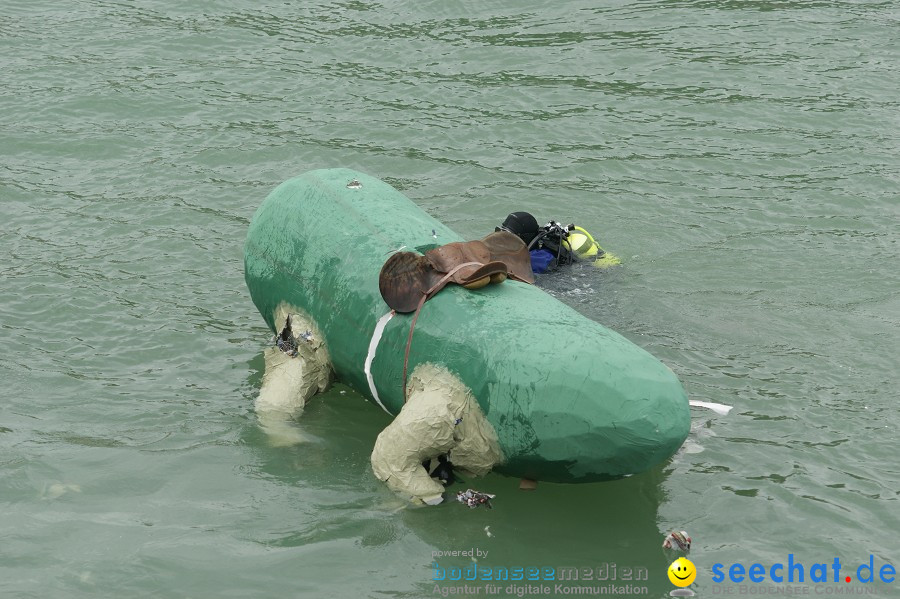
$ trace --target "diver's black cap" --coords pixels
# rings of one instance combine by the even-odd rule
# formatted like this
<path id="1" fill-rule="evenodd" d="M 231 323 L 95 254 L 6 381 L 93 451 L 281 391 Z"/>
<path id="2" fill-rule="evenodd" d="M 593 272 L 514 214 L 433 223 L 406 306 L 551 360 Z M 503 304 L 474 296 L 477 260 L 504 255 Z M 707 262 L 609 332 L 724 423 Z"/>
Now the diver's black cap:
<path id="1" fill-rule="evenodd" d="M 495 231 L 505 230 L 518 236 L 527 245 L 538 235 L 539 229 L 537 222 L 534 216 L 526 212 L 514 212 L 509 214 L 503 222 L 501 226 L 495 228 Z"/>

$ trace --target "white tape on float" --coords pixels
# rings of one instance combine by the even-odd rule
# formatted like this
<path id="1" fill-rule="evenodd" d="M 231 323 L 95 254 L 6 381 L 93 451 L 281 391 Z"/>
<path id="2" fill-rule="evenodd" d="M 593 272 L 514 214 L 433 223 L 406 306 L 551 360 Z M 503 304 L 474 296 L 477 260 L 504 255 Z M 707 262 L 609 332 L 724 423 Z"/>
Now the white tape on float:
<path id="1" fill-rule="evenodd" d="M 689 400 L 689 405 L 691 406 L 704 408 L 709 409 L 721 415 L 727 415 L 734 407 L 722 404 L 701 401 Z"/>
<path id="2" fill-rule="evenodd" d="M 380 400 L 371 372 L 371 368 L 377 348 L 387 323 L 394 316 L 394 311 L 392 310 L 385 314 L 378 320 L 369 345 L 366 359 L 364 365 L 364 370 L 370 391 L 374 399 L 383 410 L 390 415 L 392 415 Z"/>

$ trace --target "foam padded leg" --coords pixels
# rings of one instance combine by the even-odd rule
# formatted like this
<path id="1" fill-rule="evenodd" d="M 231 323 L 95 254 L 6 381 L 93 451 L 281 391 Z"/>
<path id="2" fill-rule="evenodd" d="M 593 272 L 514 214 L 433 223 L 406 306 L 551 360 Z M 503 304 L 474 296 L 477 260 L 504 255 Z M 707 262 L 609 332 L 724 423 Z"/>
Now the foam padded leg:
<path id="1" fill-rule="evenodd" d="M 438 503 L 444 489 L 441 483 L 431 478 L 422 466 L 423 461 L 449 452 L 454 465 L 477 475 L 485 474 L 502 459 L 495 433 L 467 388 L 445 368 L 425 364 L 417 367 L 410 377 L 407 402 L 391 424 L 383 430 L 376 441 L 371 458 L 374 474 L 397 493 L 428 503 Z"/>
<path id="2" fill-rule="evenodd" d="M 413 393 L 397 417 L 378 436 L 371 457 L 372 466 L 376 477 L 386 483 L 393 491 L 430 504 L 438 503 L 445 488 L 440 482 L 431 478 L 422 465 L 423 460 L 446 453 L 457 443 L 454 437 L 454 419 L 448 408 L 445 398 L 433 393 Z"/>
<path id="3" fill-rule="evenodd" d="M 302 413 L 307 402 L 312 396 L 328 387 L 331 377 L 331 369 L 326 352 L 320 338 L 313 333 L 316 328 L 311 320 L 295 313 L 292 317 L 294 339 L 296 346 L 296 354 L 291 355 L 276 347 L 269 347 L 264 351 L 265 369 L 261 390 L 253 405 L 261 426 L 268 436 L 271 443 L 276 446 L 293 445 L 307 440 L 291 422 Z M 276 322 L 283 327 L 289 310 L 284 306 L 276 316 Z"/>

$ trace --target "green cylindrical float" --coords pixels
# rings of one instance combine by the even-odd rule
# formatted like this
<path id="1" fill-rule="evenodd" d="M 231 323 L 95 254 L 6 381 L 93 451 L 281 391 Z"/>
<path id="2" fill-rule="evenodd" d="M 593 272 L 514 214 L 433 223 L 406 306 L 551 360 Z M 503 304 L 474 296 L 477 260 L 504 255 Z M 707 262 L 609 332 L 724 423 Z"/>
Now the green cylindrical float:
<path id="1" fill-rule="evenodd" d="M 423 305 L 409 355 L 409 370 L 427 362 L 447 368 L 468 387 L 496 432 L 504 461 L 495 469 L 502 473 L 531 479 L 559 482 L 590 482 L 643 472 L 671 456 L 682 444 L 691 428 L 688 400 L 678 379 L 668 367 L 620 335 L 588 319 L 535 286 L 510 280 L 473 291 L 451 284 Z M 395 416 L 404 405 L 403 379 L 404 355 L 412 314 L 398 314 L 386 319 L 390 310 L 379 293 L 379 272 L 386 259 L 396 250 L 421 252 L 462 239 L 387 183 L 348 168 L 311 171 L 283 183 L 268 196 L 252 219 L 245 247 L 245 277 L 253 301 L 273 332 L 276 307 L 285 303 L 300 308 L 314 320 L 325 340 L 336 377 Z"/>

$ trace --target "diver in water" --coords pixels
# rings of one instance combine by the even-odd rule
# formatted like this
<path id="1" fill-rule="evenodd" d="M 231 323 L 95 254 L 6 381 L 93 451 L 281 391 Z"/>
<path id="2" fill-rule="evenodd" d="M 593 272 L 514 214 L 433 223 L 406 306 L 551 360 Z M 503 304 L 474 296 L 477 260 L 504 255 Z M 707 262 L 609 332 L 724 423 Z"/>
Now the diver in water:
<path id="1" fill-rule="evenodd" d="M 611 266 L 620 263 L 619 259 L 605 251 L 586 230 L 573 224 L 563 225 L 553 220 L 543 227 L 539 226 L 534 216 L 527 212 L 520 211 L 509 214 L 500 226 L 495 227 L 495 231 L 505 231 L 515 234 L 527 245 L 530 254 L 533 273 L 544 273 L 565 265 L 580 261 L 588 261 L 599 267 Z"/>

